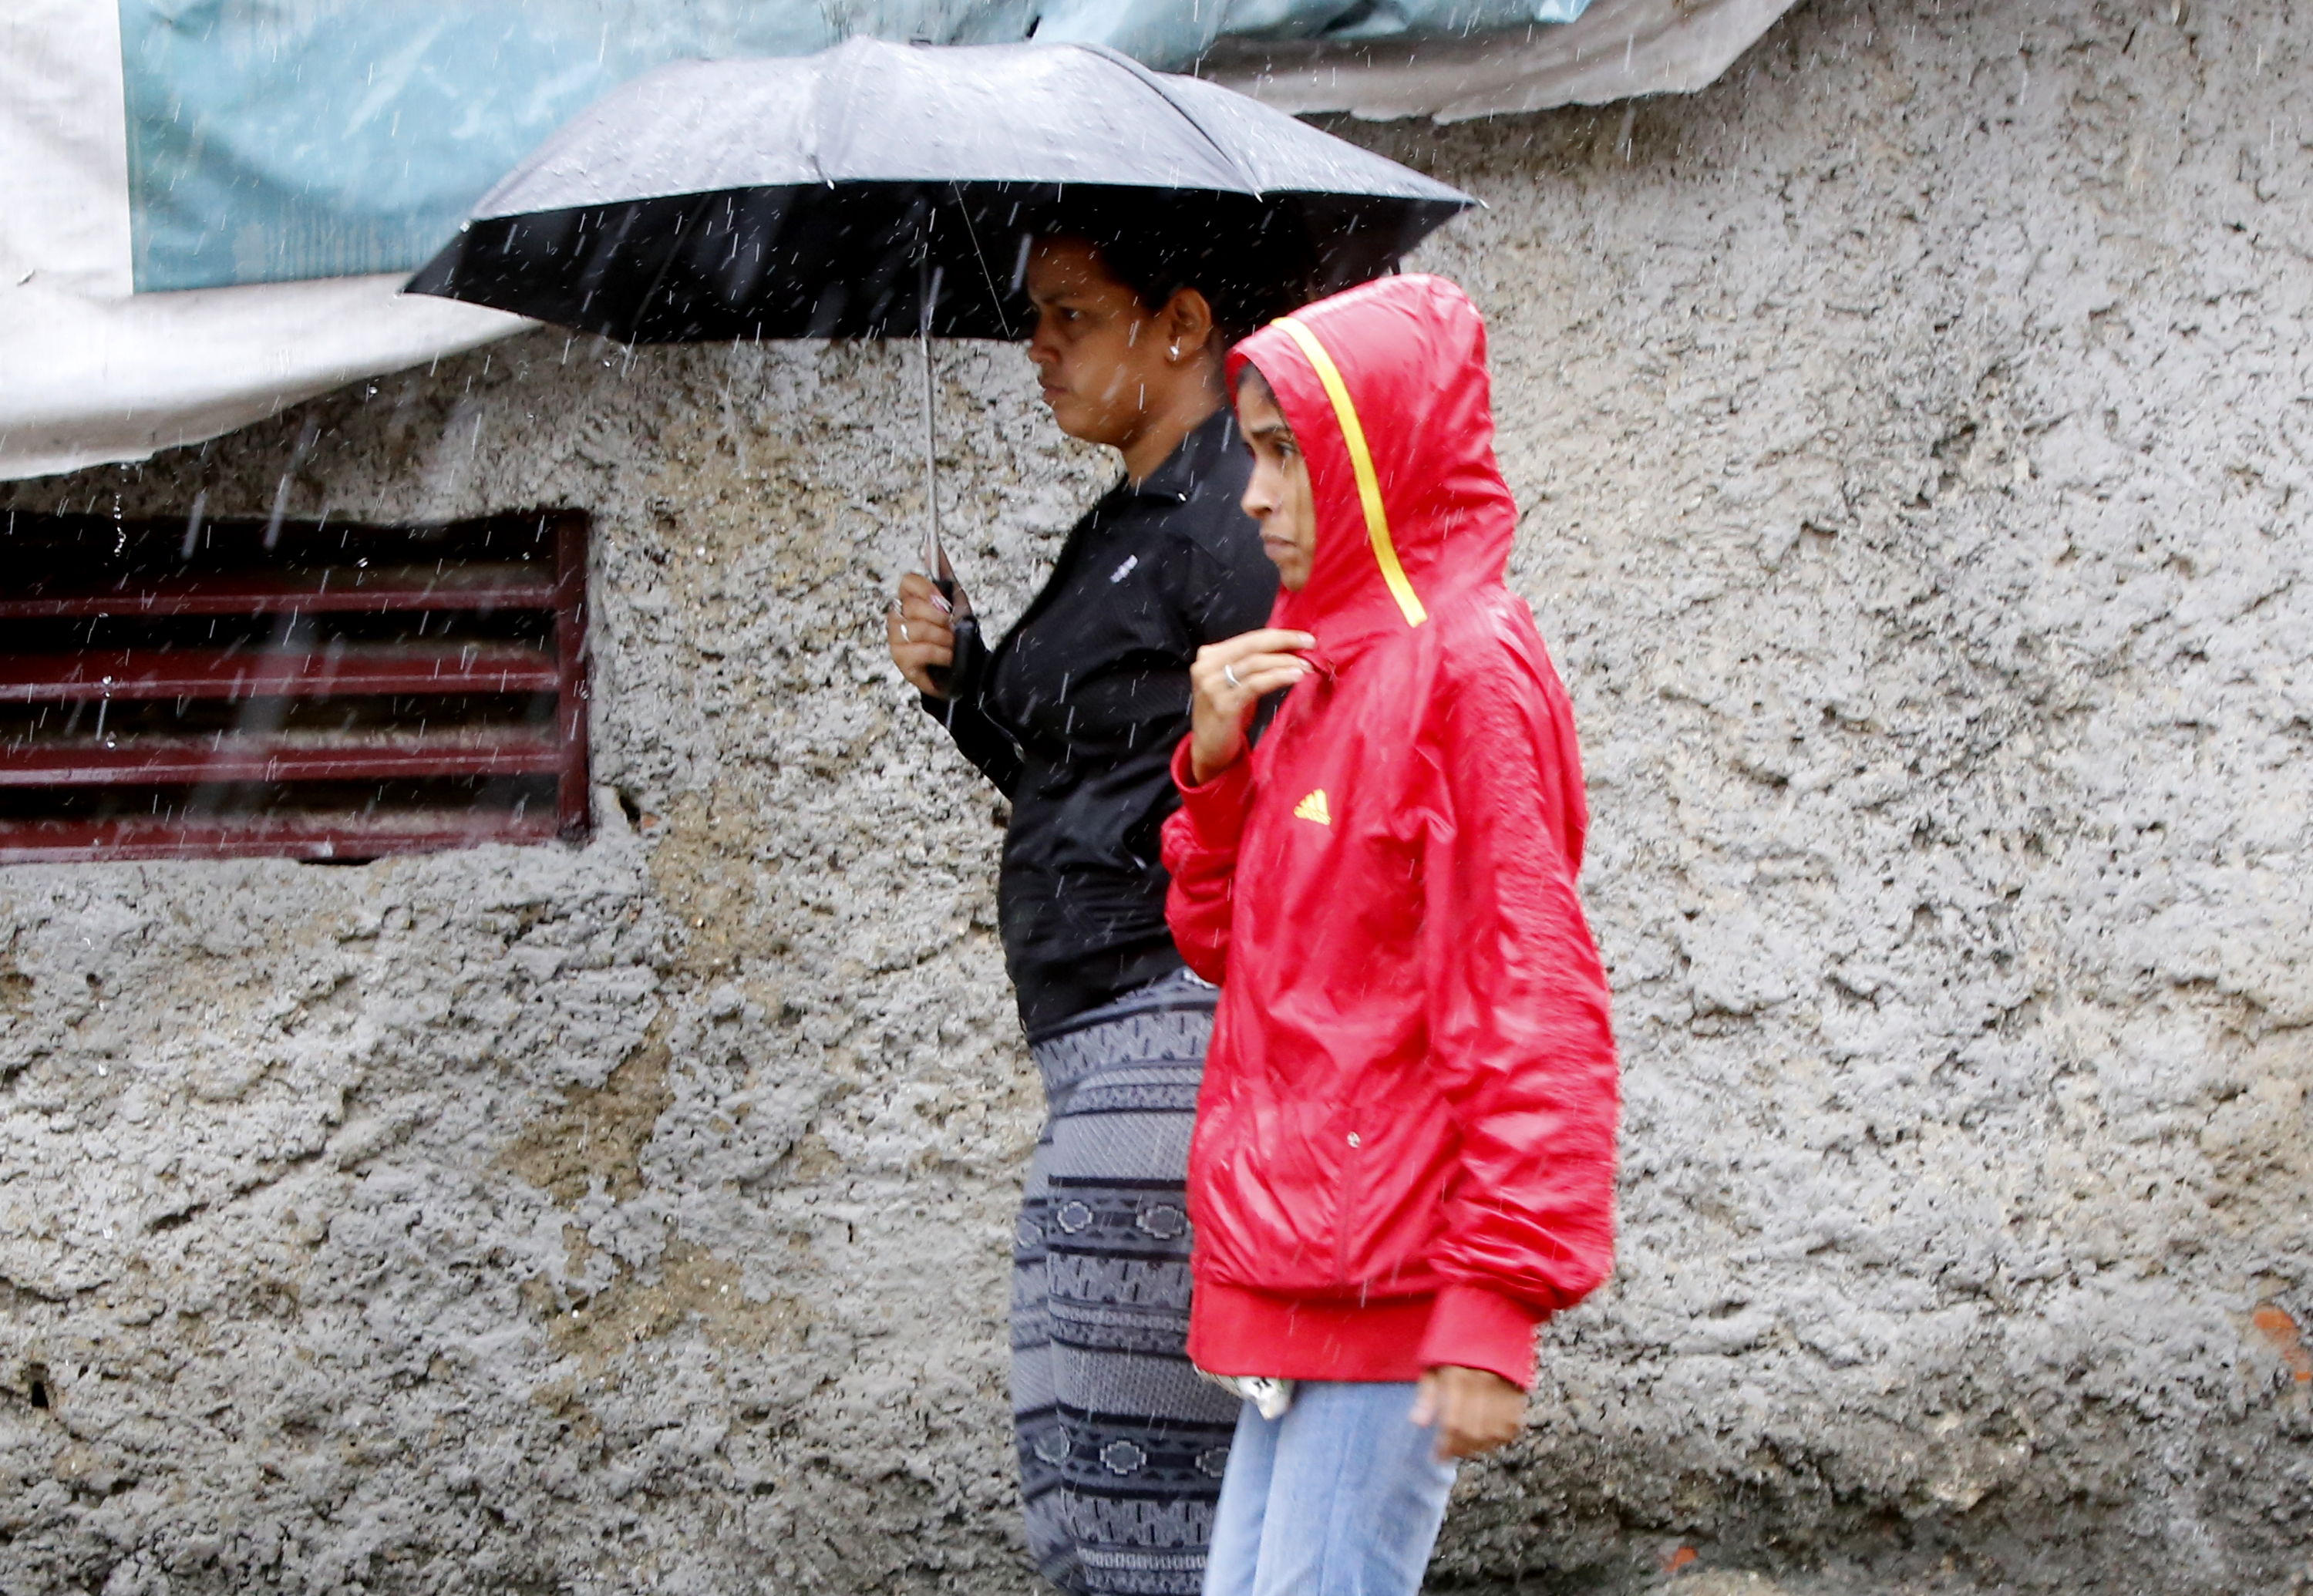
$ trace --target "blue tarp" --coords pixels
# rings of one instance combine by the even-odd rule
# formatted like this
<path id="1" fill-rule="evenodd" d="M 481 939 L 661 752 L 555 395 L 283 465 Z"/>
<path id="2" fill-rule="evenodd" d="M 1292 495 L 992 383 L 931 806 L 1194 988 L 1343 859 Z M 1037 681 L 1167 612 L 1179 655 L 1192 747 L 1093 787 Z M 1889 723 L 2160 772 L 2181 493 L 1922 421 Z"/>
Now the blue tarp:
<path id="1" fill-rule="evenodd" d="M 809 53 L 856 34 L 948 44 L 1060 40 L 1111 45 L 1163 69 L 1183 68 L 1223 35 L 1278 39 L 1456 36 L 1573 21 L 1590 0 L 119 0 L 136 288 L 146 292 L 414 269 L 448 239 L 473 201 L 552 129 L 609 87 L 672 59 Z"/>

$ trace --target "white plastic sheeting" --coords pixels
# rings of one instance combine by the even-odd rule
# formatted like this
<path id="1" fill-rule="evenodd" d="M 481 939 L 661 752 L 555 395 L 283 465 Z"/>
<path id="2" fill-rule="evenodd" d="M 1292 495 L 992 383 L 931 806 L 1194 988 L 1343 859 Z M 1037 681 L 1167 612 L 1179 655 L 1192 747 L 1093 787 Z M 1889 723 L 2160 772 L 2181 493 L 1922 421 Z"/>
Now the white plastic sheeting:
<path id="1" fill-rule="evenodd" d="M 1708 85 L 1785 13 L 1796 0 L 1596 0 L 1578 21 L 1517 37 L 1377 40 L 1354 47 L 1332 43 L 1274 45 L 1225 40 L 1205 63 L 1204 75 L 1296 114 L 1344 111 L 1375 120 L 1425 116 L 1446 122 L 1573 104 L 1598 104 L 1646 94 L 1693 92 Z"/>
<path id="2" fill-rule="evenodd" d="M 530 324 L 510 315 L 439 299 L 398 296 L 401 274 L 139 295 L 133 294 L 126 139 L 117 13 L 111 0 L 5 0 L 0 6 L 0 478 L 22 478 L 145 457 L 158 450 L 212 437 L 349 381 L 462 350 Z"/>
<path id="3" fill-rule="evenodd" d="M 510 316 L 445 300 L 399 296 L 400 273 L 139 295 L 134 294 L 128 144 L 118 0 L 8 0 L 0 6 L 0 479 L 33 476 L 125 460 L 215 436 L 347 382 L 456 353 L 529 325 Z M 1207 73 L 1289 111 L 1455 119 L 1702 88 L 1787 10 L 1792 0 L 1595 0 L 1579 22 L 1479 40 L 1224 42 Z"/>

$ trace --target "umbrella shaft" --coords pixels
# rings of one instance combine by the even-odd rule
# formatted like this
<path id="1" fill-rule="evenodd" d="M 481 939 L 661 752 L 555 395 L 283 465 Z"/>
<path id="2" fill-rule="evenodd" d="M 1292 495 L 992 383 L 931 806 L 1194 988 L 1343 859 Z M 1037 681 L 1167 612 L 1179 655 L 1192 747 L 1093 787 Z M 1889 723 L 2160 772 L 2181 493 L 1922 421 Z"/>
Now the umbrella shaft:
<path id="1" fill-rule="evenodd" d="M 935 265 L 925 273 L 920 288 L 919 332 L 923 374 L 923 403 L 926 455 L 927 536 L 925 546 L 926 571 L 945 596 L 952 596 L 953 581 L 948 573 L 940 538 L 937 473 L 936 390 L 930 334 L 933 315 L 940 287 L 942 269 Z"/>
<path id="2" fill-rule="evenodd" d="M 923 393 L 926 456 L 926 486 L 928 525 L 927 544 L 928 573 L 937 582 L 944 577 L 937 483 L 937 444 L 933 362 L 928 336 L 922 338 Z"/>
<path id="3" fill-rule="evenodd" d="M 930 336 L 931 320 L 940 287 L 941 268 L 931 267 L 920 282 L 919 339 L 922 357 L 926 463 L 927 537 L 924 551 L 925 571 L 942 597 L 954 602 L 957 587 L 940 542 L 937 475 L 936 388 Z M 969 614 L 952 616 L 956 659 L 963 658 L 970 638 L 976 633 L 976 623 Z M 955 666 L 928 668 L 928 673 L 939 694 L 949 697 L 954 690 Z"/>

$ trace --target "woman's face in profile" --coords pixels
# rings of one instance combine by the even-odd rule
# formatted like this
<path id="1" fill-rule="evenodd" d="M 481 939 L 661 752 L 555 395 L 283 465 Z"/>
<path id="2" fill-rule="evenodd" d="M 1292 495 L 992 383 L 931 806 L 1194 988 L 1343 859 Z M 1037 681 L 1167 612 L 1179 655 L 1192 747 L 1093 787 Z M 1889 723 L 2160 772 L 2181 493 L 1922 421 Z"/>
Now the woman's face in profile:
<path id="1" fill-rule="evenodd" d="M 1042 397 L 1061 430 L 1077 438 L 1121 448 L 1139 432 L 1155 394 L 1167 388 L 1180 363 L 1169 359 L 1158 322 L 1130 288 L 1110 275 L 1094 244 L 1069 236 L 1038 239 L 1028 260 L 1026 287 L 1039 316 L 1028 353 L 1037 370 Z"/>
<path id="2" fill-rule="evenodd" d="M 1248 365 L 1242 369 L 1237 384 L 1236 407 L 1240 430 L 1254 455 L 1254 470 L 1241 501 L 1244 511 L 1259 524 L 1263 551 L 1279 569 L 1281 586 L 1297 592 L 1308 581 L 1314 556 L 1315 520 L 1306 461 L 1272 392 L 1257 369 Z"/>

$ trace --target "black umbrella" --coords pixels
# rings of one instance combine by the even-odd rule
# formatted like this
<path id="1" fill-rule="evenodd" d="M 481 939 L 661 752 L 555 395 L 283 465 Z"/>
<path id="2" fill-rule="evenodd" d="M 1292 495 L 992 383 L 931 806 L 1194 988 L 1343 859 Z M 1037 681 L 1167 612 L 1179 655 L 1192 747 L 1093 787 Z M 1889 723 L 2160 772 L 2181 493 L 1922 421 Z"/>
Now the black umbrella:
<path id="1" fill-rule="evenodd" d="M 911 334 L 1013 339 L 1030 330 L 1019 281 L 1028 237 L 1058 227 L 1146 230 L 1209 243 L 1250 274 L 1291 273 L 1294 288 L 1322 293 L 1380 275 L 1432 229 L 1475 202 L 1465 195 L 1218 85 L 1153 71 L 1106 49 L 1062 44 L 930 48 L 857 40 L 810 57 L 674 63 L 614 90 L 564 127 L 481 200 L 458 236 L 409 281 L 410 291 L 459 298 L 632 342 Z M 933 269 L 945 287 L 937 305 L 925 305 Z"/>
<path id="2" fill-rule="evenodd" d="M 409 290 L 465 300 L 631 342 L 915 335 L 925 337 L 928 447 L 930 336 L 1023 339 L 1033 325 L 1022 282 L 1033 237 L 1053 230 L 1151 239 L 1234 285 L 1240 309 L 1267 310 L 1382 275 L 1435 227 L 1475 202 L 1466 195 L 1212 84 L 1151 71 L 1112 50 L 1066 44 L 928 48 L 857 39 L 811 57 L 674 63 L 614 90 L 564 127 L 481 200 L 456 238 L 409 280 Z M 936 491 L 927 559 L 938 578 Z"/>

